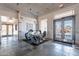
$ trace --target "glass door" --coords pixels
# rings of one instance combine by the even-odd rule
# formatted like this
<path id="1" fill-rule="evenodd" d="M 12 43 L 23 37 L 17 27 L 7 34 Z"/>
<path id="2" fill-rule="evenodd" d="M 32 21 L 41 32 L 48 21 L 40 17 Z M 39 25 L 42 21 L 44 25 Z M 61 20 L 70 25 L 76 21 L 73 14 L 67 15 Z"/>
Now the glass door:
<path id="1" fill-rule="evenodd" d="M 12 31 L 12 25 L 8 25 L 8 34 L 9 36 L 14 34 L 12 34 L 13 29 Z"/>
<path id="2" fill-rule="evenodd" d="M 54 21 L 54 33 L 55 37 L 54 35 L 54 40 L 56 40 L 69 43 L 74 43 L 75 42 L 75 38 L 73 37 L 75 37 L 74 32 L 74 28 L 75 30 L 74 25 L 74 17 L 66 17 L 64 18 L 63 18 L 59 20 L 59 19 Z"/>
<path id="3" fill-rule="evenodd" d="M 11 24 L 2 24 L 1 36 L 4 37 L 8 36 L 12 36 L 13 34 L 13 25 Z"/>
<path id="4" fill-rule="evenodd" d="M 64 36 L 64 41 L 67 42 L 72 43 L 70 42 L 74 43 L 75 38 L 74 37 L 74 28 L 75 30 L 74 25 L 74 17 L 68 17 L 63 19 L 65 20 L 63 21 L 64 25 L 63 24 L 64 30 L 63 28 Z"/>
<path id="5" fill-rule="evenodd" d="M 58 21 L 60 20 L 56 21 L 55 22 L 55 39 L 61 41 L 62 41 L 62 21 Z"/>
<path id="6" fill-rule="evenodd" d="M 7 26 L 6 25 L 2 25 L 1 36 L 6 36 L 7 34 Z"/>
<path id="7" fill-rule="evenodd" d="M 64 41 L 65 41 L 68 42 L 66 41 L 71 42 L 72 40 L 72 20 L 67 20 L 65 21 L 64 22 Z"/>

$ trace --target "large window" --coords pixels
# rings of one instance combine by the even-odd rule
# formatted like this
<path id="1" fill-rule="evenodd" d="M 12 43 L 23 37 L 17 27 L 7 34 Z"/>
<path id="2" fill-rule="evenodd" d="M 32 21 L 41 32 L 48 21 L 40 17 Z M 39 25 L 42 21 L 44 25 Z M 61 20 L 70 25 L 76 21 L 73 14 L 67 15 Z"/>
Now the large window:
<path id="1" fill-rule="evenodd" d="M 0 19 L 1 23 L 1 35 L 4 36 L 12 36 L 14 34 L 18 34 L 18 32 L 17 27 L 15 31 L 15 24 L 17 22 L 16 19 L 12 17 L 2 16 L 0 16 L 1 20 Z M 16 22 L 15 22 L 15 21 L 16 21 Z"/>
<path id="2" fill-rule="evenodd" d="M 54 20 L 54 39 L 60 41 L 64 42 L 73 43 L 75 42 L 75 38 L 74 33 L 75 35 L 74 31 L 75 29 L 74 24 L 74 20 L 75 20 L 74 16 L 68 16 L 70 17 L 65 17 L 61 19 Z"/>

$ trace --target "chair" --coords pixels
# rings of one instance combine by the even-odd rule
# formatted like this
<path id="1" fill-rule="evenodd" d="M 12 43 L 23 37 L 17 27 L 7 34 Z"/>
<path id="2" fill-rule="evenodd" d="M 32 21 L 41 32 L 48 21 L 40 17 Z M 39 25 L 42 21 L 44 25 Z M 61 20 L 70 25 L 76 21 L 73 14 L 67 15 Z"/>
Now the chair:
<path id="1" fill-rule="evenodd" d="M 42 37 L 43 39 L 46 35 L 46 31 L 44 31 Z"/>

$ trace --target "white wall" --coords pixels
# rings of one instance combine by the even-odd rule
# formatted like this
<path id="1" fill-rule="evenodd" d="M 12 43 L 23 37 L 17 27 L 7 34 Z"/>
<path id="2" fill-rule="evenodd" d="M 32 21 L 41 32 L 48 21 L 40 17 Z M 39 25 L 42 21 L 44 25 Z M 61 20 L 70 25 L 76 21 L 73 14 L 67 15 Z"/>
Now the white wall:
<path id="1" fill-rule="evenodd" d="M 20 20 L 21 24 L 20 22 L 20 29 L 19 27 L 20 35 L 19 33 L 20 37 L 19 35 L 20 39 L 26 38 L 25 37 L 25 33 L 27 32 L 26 27 L 26 23 L 30 23 L 33 24 L 33 30 L 36 30 L 36 19 L 26 17 L 22 17 L 24 18 Z"/>
<path id="2" fill-rule="evenodd" d="M 43 19 L 39 21 L 39 28 L 43 34 L 44 31 L 48 32 L 47 31 L 47 19 Z"/>
<path id="3" fill-rule="evenodd" d="M 47 24 L 48 28 L 48 38 L 54 39 L 53 38 L 53 24 L 54 16 L 61 13 L 71 10 L 74 10 L 75 12 L 75 17 L 76 15 L 75 20 L 75 28 L 76 40 L 76 44 L 79 44 L 79 7 L 78 9 L 79 5 L 79 4 L 74 5 L 69 7 L 63 8 L 57 11 L 55 11 L 46 15 L 45 15 L 41 17 L 39 17 L 39 20 L 44 19 L 46 19 L 47 17 L 48 21 L 48 26 Z"/>

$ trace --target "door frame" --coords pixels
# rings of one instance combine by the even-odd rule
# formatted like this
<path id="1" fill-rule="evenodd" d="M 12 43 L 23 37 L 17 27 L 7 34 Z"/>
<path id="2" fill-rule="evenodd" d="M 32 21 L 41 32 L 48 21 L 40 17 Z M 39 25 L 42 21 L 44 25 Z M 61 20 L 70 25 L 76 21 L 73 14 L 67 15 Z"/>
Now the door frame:
<path id="1" fill-rule="evenodd" d="M 57 41 L 70 44 L 75 44 L 76 39 L 75 38 L 75 15 L 70 16 L 64 17 L 57 19 L 53 20 L 53 40 L 56 41 Z M 55 22 L 58 21 L 62 21 L 60 20 L 64 21 L 64 18 L 68 18 L 69 17 L 73 17 L 72 22 L 73 20 L 73 25 L 72 30 L 73 28 L 72 35 L 72 40 L 75 42 L 72 43 L 63 41 L 57 40 L 56 40 L 55 36 L 56 38 L 55 34 L 56 36 L 55 31 L 56 27 L 55 26 Z M 65 19 L 68 20 L 70 19 Z M 62 25 L 61 24 L 61 26 L 62 26 Z"/>

